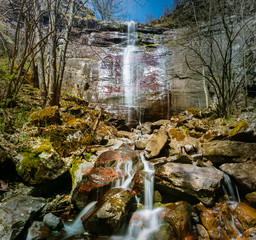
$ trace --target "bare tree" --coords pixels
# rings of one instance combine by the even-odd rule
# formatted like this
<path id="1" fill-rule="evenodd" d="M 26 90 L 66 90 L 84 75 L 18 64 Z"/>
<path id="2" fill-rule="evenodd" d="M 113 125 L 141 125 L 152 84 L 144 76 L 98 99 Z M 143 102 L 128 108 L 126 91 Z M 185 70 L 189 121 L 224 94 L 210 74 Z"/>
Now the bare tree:
<path id="1" fill-rule="evenodd" d="M 110 21 L 111 20 L 122 20 L 122 19 L 124 16 L 125 10 L 124 5 L 124 1 L 122 0 L 91 0 L 91 5 L 92 3 L 93 8 L 101 19 L 104 20 Z"/>
<path id="2" fill-rule="evenodd" d="M 199 8 L 196 4 L 200 1 L 188 0 L 193 7 L 194 15 L 194 25 L 189 27 L 186 36 L 186 48 L 192 52 L 193 56 L 186 55 L 186 63 L 191 70 L 201 75 L 215 94 L 216 100 L 216 111 L 219 116 L 226 117 L 232 113 L 235 100 L 243 90 L 249 72 L 255 69 L 256 63 L 256 53 L 254 48 L 252 47 L 255 42 L 255 20 L 254 15 L 250 13 L 246 0 L 237 1 L 209 0 L 201 1 Z M 256 1 L 253 0 L 254 6 Z"/>
<path id="3" fill-rule="evenodd" d="M 163 12 L 162 16 L 165 17 L 169 16 L 172 12 L 173 10 L 170 6 L 166 6 L 163 8 Z"/>

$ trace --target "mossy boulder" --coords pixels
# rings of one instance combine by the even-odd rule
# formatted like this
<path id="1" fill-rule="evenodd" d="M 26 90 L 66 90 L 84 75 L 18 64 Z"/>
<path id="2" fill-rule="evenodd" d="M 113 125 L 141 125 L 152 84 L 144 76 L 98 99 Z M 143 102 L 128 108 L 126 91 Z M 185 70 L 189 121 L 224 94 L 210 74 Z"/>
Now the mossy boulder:
<path id="1" fill-rule="evenodd" d="M 53 106 L 35 112 L 31 114 L 29 118 L 30 120 L 30 124 L 35 125 L 42 127 L 43 126 L 47 126 L 53 124 L 59 124 L 61 123 L 58 108 L 57 106 Z"/>
<path id="2" fill-rule="evenodd" d="M 68 170 L 64 162 L 61 158 L 59 154 L 55 151 L 50 142 L 46 140 L 39 140 L 35 143 L 31 144 L 28 146 L 24 147 L 19 150 L 19 161 L 16 166 L 17 173 L 23 180 L 31 184 L 40 184 L 56 179 L 62 175 Z"/>
<path id="3" fill-rule="evenodd" d="M 86 230 L 96 235 L 110 235 L 117 232 L 121 227 L 128 215 L 129 211 L 132 211 L 135 206 L 135 198 L 133 194 L 128 190 L 115 188 L 109 190 L 103 197 L 101 201 L 98 202 L 93 210 L 85 214 L 82 218 L 83 225 Z"/>

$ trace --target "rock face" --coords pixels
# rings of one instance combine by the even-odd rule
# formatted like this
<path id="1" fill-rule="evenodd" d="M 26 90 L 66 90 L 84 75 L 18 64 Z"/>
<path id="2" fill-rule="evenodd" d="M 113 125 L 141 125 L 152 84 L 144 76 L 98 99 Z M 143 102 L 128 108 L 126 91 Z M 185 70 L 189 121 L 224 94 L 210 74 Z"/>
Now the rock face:
<path id="1" fill-rule="evenodd" d="M 176 46 L 171 48 L 169 43 L 177 38 L 177 31 L 167 31 L 163 28 L 153 28 L 141 24 L 137 24 L 137 33 L 133 34 L 135 39 L 135 44 L 134 51 L 131 52 L 133 56 L 132 60 L 133 68 L 131 76 L 133 78 L 131 90 L 134 100 L 132 108 L 138 115 L 143 115 L 143 121 L 152 120 L 158 120 L 162 118 L 169 118 L 173 110 L 183 110 L 191 106 L 200 107 L 205 105 L 204 95 L 200 78 L 191 73 L 183 62 L 184 51 Z M 68 51 L 67 68 L 63 84 L 70 93 L 83 98 L 92 104 L 100 103 L 107 107 L 108 112 L 126 114 L 128 109 L 124 104 L 125 90 L 123 78 L 123 71 L 126 65 L 125 58 L 125 51 L 129 38 L 128 23 L 121 23 L 105 22 L 94 19 L 88 19 L 81 22 L 79 28 L 74 29 Z"/>
<path id="2" fill-rule="evenodd" d="M 247 163 L 236 163 L 224 164 L 220 166 L 220 169 L 225 172 L 231 176 L 239 183 L 244 187 L 245 187 L 247 191 L 252 191 L 256 190 L 256 174 L 255 176 L 256 168 L 256 162 L 249 162 Z"/>
<path id="3" fill-rule="evenodd" d="M 42 198 L 27 197 L 15 197 L 11 199 L 5 204 L 0 207 L 0 239 L 16 239 L 22 231 L 27 223 L 32 220 L 38 215 L 40 211 L 45 205 L 45 200 Z"/>
<path id="4" fill-rule="evenodd" d="M 17 172 L 22 179 L 27 182 L 31 184 L 40 184 L 45 183 L 48 181 L 56 179 L 62 175 L 68 170 L 64 162 L 59 155 L 54 149 L 51 144 L 51 143 L 46 140 L 39 140 L 39 141 L 21 149 L 20 148 L 19 155 L 19 161 L 16 166 Z"/>
<path id="5" fill-rule="evenodd" d="M 213 205 L 214 201 L 221 186 L 221 182 L 223 178 L 223 173 L 215 168 L 207 167 L 198 167 L 190 164 L 170 163 L 165 164 L 156 168 L 156 174 L 155 181 L 156 187 L 159 191 L 171 196 L 175 194 L 178 196 L 186 197 L 187 194 L 196 198 L 200 201 L 207 205 Z"/>
<path id="6" fill-rule="evenodd" d="M 84 228 L 91 233 L 98 235 L 110 235 L 118 231 L 128 215 L 128 212 L 132 210 L 134 207 L 133 205 L 135 201 L 135 197 L 128 190 L 120 189 L 111 189 L 104 195 L 102 200 L 96 204 L 95 208 L 93 211 L 86 214 L 82 217 L 82 220 Z"/>

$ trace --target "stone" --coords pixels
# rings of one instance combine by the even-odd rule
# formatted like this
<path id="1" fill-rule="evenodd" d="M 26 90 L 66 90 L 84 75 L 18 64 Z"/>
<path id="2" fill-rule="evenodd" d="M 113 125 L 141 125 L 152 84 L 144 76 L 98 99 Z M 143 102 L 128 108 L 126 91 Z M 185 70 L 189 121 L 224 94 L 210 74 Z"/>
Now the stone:
<path id="1" fill-rule="evenodd" d="M 38 216 L 40 212 L 45 205 L 46 201 L 42 198 L 38 198 L 27 196 L 23 196 L 21 197 L 14 197 L 9 200 L 4 204 L 0 205 L 0 239 L 19 239 L 19 235 L 24 229 L 27 224 Z"/>
<path id="2" fill-rule="evenodd" d="M 221 220 L 222 221 L 221 217 L 218 212 L 210 209 L 203 209 L 203 210 L 200 214 L 200 218 L 204 227 L 206 228 L 211 239 L 228 240 L 230 239 L 224 228 L 222 226 Z"/>
<path id="3" fill-rule="evenodd" d="M 170 124 L 170 120 L 161 119 L 163 120 L 159 120 L 155 122 L 154 121 L 151 125 L 151 129 L 153 130 L 158 129 L 160 129 L 161 126 L 164 126 L 165 127 Z"/>
<path id="4" fill-rule="evenodd" d="M 214 141 L 203 144 L 201 149 L 204 157 L 205 157 L 210 160 L 214 163 L 219 163 L 238 162 L 243 162 L 249 159 L 256 159 L 256 143 L 250 143 L 234 141 L 221 141 L 217 140 L 215 141 Z"/>
<path id="5" fill-rule="evenodd" d="M 126 131 L 118 131 L 117 133 L 117 137 L 123 138 L 127 138 L 133 141 L 135 141 L 137 137 L 135 133 L 130 132 Z"/>
<path id="6" fill-rule="evenodd" d="M 49 239 L 51 232 L 51 231 L 47 225 L 43 222 L 36 221 L 35 220 L 28 230 L 28 232 L 26 240 L 34 240 Z"/>
<path id="7" fill-rule="evenodd" d="M 89 232 L 96 235 L 110 235 L 115 233 L 119 230 L 126 219 L 128 215 L 129 211 L 134 210 L 135 205 L 135 199 L 134 195 L 132 195 L 130 191 L 122 189 L 114 188 L 116 189 L 110 189 L 96 205 L 93 211 L 86 214 L 82 217 L 83 227 Z"/>
<path id="8" fill-rule="evenodd" d="M 168 137 L 166 131 L 160 130 L 159 131 L 151 135 L 151 137 L 148 142 L 145 149 L 146 153 L 146 157 L 149 158 L 157 157 L 161 152 L 167 143 L 168 139 Z"/>
<path id="9" fill-rule="evenodd" d="M 135 141 L 135 148 L 138 150 L 144 150 L 146 148 L 148 141 L 150 137 L 150 135 L 143 135 L 142 137 Z"/>
<path id="10" fill-rule="evenodd" d="M 246 194 L 245 199 L 246 197 L 246 199 L 251 205 L 256 206 L 256 192 L 254 192 Z"/>
<path id="11" fill-rule="evenodd" d="M 58 109 L 58 106 L 52 106 L 54 107 L 49 107 L 32 113 L 29 118 L 30 120 L 30 124 L 36 125 L 41 127 L 46 126 L 53 124 L 61 124 L 60 117 Z"/>
<path id="12" fill-rule="evenodd" d="M 24 147 L 19 150 L 19 161 L 16 166 L 17 173 L 23 180 L 31 184 L 41 184 L 58 178 L 68 171 L 66 165 L 59 155 L 54 149 L 49 141 L 45 140 L 40 140 L 40 138 L 37 142 L 33 142 L 31 145 Z"/>
<path id="13" fill-rule="evenodd" d="M 255 176 L 256 168 L 256 161 L 252 162 L 240 163 L 227 163 L 220 166 L 220 169 L 232 177 L 240 184 L 244 187 L 245 187 L 247 192 L 256 190 L 256 174 Z"/>
<path id="14" fill-rule="evenodd" d="M 209 234 L 208 233 L 204 226 L 200 224 L 196 224 L 196 229 L 198 237 L 198 240 L 210 240 Z"/>
<path id="15" fill-rule="evenodd" d="M 248 229 L 256 226 L 256 209 L 250 206 L 245 203 L 241 202 L 239 202 L 233 212 L 234 216 L 234 220 L 235 224 L 238 229 L 239 230 L 243 232 L 244 231 Z"/>
<path id="16" fill-rule="evenodd" d="M 45 215 L 43 219 L 43 222 L 49 227 L 53 230 L 59 230 L 64 226 L 62 222 L 61 222 L 59 218 L 51 213 L 49 213 Z"/>
<path id="17" fill-rule="evenodd" d="M 191 164 L 185 164 L 168 162 L 156 168 L 155 173 L 155 183 L 156 189 L 163 193 L 162 195 L 173 197 L 172 195 L 178 195 L 176 196 L 188 199 L 193 200 L 193 197 L 197 199 L 203 203 L 207 205 L 212 205 L 216 198 L 221 187 L 221 183 L 223 178 L 223 173 L 215 168 L 211 167 L 201 167 L 195 166 Z"/>
<path id="18" fill-rule="evenodd" d="M 192 206 L 189 203 L 182 201 L 179 202 L 166 204 L 163 206 L 167 209 L 164 212 L 164 222 L 169 224 L 170 230 L 174 233 L 172 238 L 169 237 L 169 239 L 185 239 L 190 236 L 192 236 L 192 213 L 194 210 Z"/>

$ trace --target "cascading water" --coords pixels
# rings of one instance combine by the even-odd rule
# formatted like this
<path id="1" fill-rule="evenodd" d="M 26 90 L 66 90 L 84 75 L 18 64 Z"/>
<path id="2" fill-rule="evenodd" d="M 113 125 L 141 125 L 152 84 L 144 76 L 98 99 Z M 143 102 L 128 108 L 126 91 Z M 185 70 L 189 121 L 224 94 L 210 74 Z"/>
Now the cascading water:
<path id="1" fill-rule="evenodd" d="M 130 109 L 134 107 L 134 94 L 136 90 L 134 88 L 135 76 L 134 72 L 135 72 L 134 58 L 134 54 L 136 49 L 135 43 L 136 43 L 137 36 L 136 29 L 136 23 L 132 21 L 127 23 L 127 27 L 128 25 L 128 38 L 127 45 L 124 51 L 123 58 L 123 78 L 124 98 L 124 104 L 125 106 L 128 110 L 128 122 L 132 121 L 131 120 L 131 113 L 132 109 Z"/>
<path id="2" fill-rule="evenodd" d="M 143 153 L 141 153 L 141 159 L 144 165 L 145 178 L 144 181 L 144 209 L 138 211 L 134 213 L 136 217 L 132 218 L 130 222 L 130 226 L 129 227 L 127 237 L 126 235 L 125 240 L 148 240 L 153 234 L 157 232 L 162 223 L 162 220 L 160 216 L 160 212 L 164 209 L 162 208 L 153 208 L 154 183 L 154 168 L 153 164 L 145 160 Z"/>
<path id="3" fill-rule="evenodd" d="M 240 197 L 237 185 L 234 182 L 233 184 L 228 174 L 224 173 L 224 182 L 223 189 L 228 198 L 229 202 L 230 201 L 240 202 Z M 235 186 L 235 190 L 234 191 L 233 185 Z"/>
<path id="4" fill-rule="evenodd" d="M 73 235 L 85 232 L 85 231 L 82 224 L 81 217 L 89 211 L 97 202 L 95 201 L 90 203 L 79 213 L 79 214 L 76 218 L 72 223 L 65 223 L 64 225 L 64 229 L 67 234 L 66 234 L 65 238 L 67 238 Z"/>
<path id="5" fill-rule="evenodd" d="M 124 169 L 122 172 L 121 167 L 122 163 L 118 162 L 117 167 L 117 171 L 122 177 L 118 179 L 117 180 L 114 187 L 118 188 L 122 188 L 125 189 L 129 188 L 132 179 L 134 175 L 133 166 L 133 162 L 131 161 L 127 161 L 125 164 Z"/>

